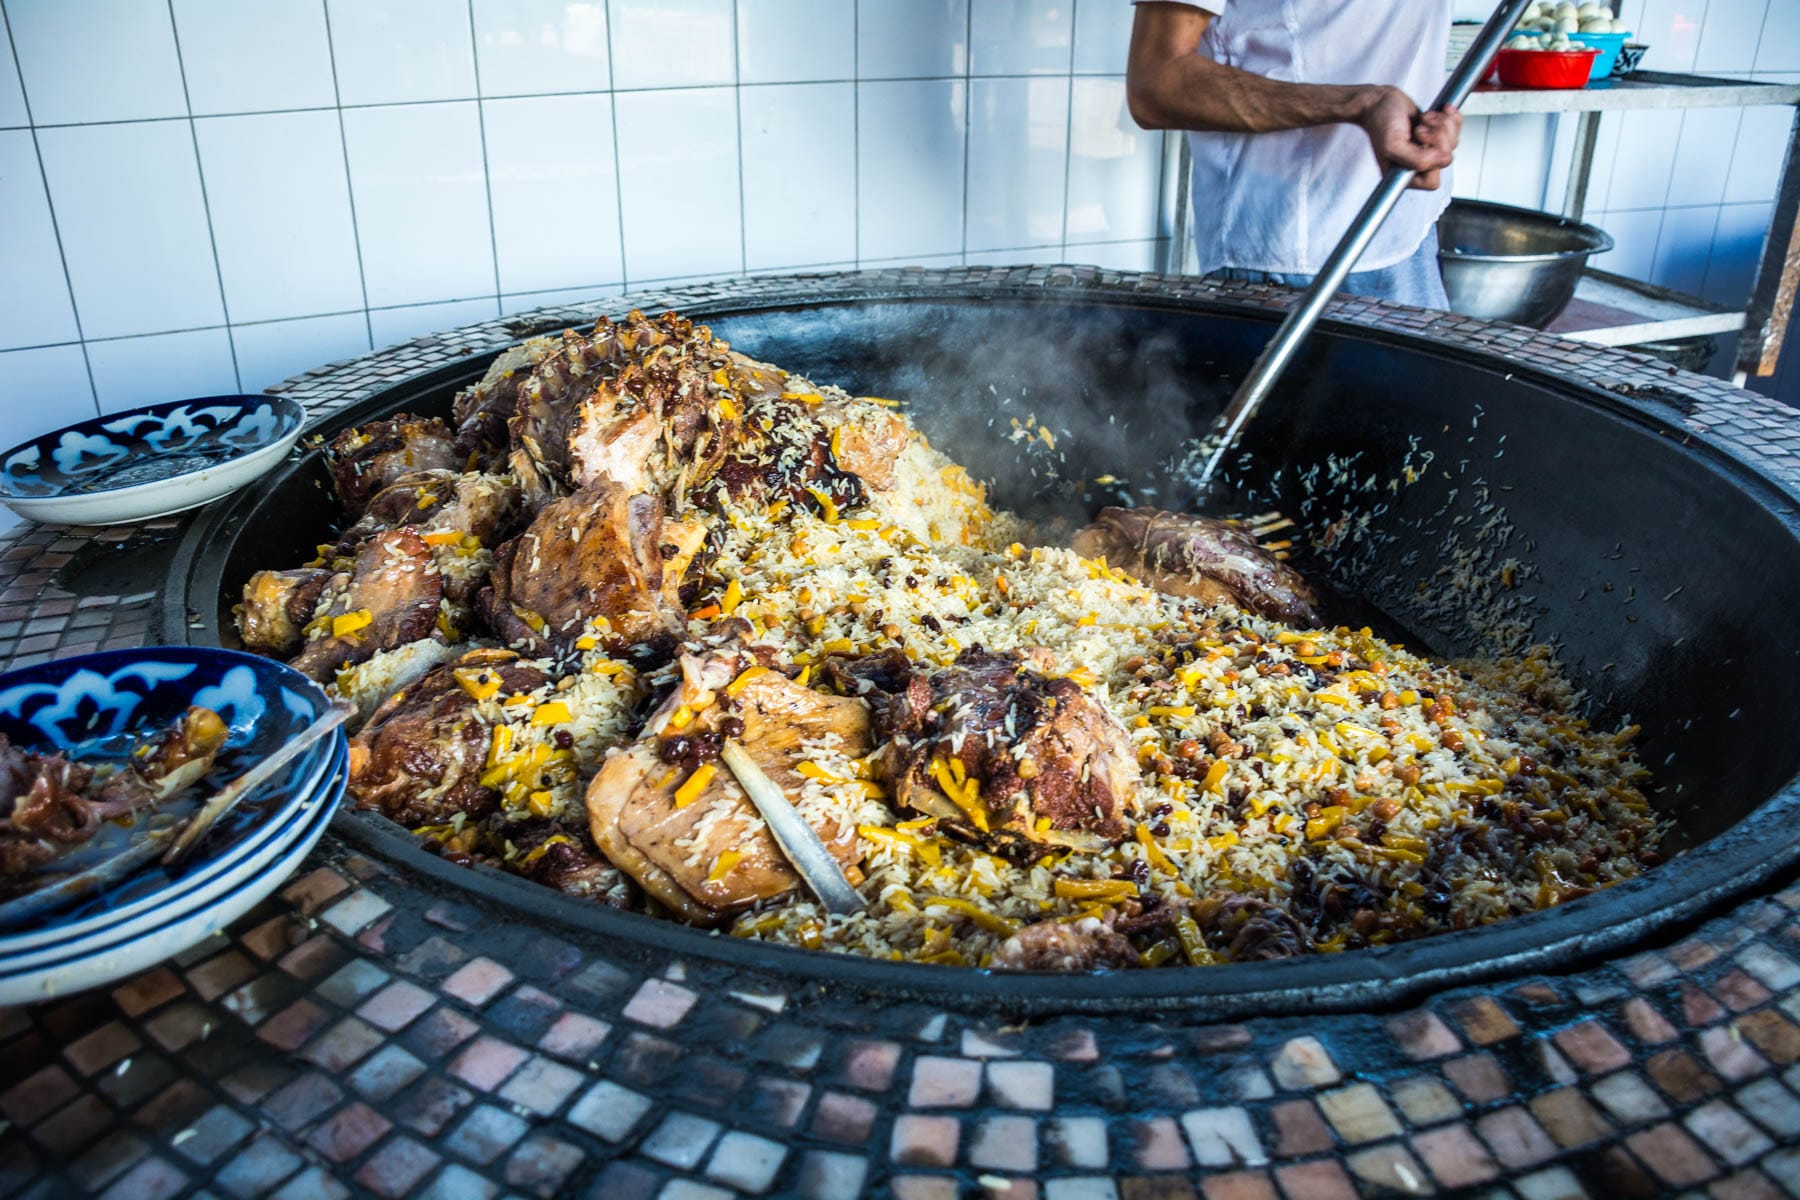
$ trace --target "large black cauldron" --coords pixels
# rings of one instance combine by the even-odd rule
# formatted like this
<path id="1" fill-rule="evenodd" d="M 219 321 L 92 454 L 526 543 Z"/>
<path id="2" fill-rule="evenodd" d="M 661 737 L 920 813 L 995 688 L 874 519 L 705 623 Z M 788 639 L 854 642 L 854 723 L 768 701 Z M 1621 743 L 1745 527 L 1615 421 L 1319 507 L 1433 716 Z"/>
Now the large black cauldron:
<path id="1" fill-rule="evenodd" d="M 1364 1005 L 1479 977 L 1566 964 L 1621 948 L 1764 883 L 1800 857 L 1800 739 L 1787 724 L 1800 710 L 1800 644 L 1789 618 L 1800 589 L 1800 530 L 1789 494 L 1738 460 L 1686 436 L 1679 425 L 1685 382 L 1670 377 L 1658 402 L 1630 401 L 1492 352 L 1328 322 L 1253 427 L 1235 471 L 1244 508 L 1281 507 L 1314 535 L 1331 530 L 1337 548 L 1304 566 L 1339 590 L 1337 616 L 1452 656 L 1551 640 L 1601 722 L 1631 716 L 1680 854 L 1645 877 L 1555 909 L 1492 927 L 1385 948 L 1284 962 L 1045 980 L 860 960 L 749 944 L 578 902 L 507 876 L 452 867 L 425 853 L 386 819 L 356 812 L 339 818 L 340 833 L 440 884 L 657 952 L 716 956 L 842 986 L 1021 1010 L 1187 1006 L 1218 1014 Z M 677 300 L 741 350 L 860 393 L 901 397 L 936 444 L 994 484 L 996 501 L 1054 522 L 1130 496 L 1171 508 L 1185 502 L 1180 466 L 1186 444 L 1218 409 L 1274 327 L 1270 311 L 1238 300 L 1158 294 L 1153 283 L 1015 286 L 999 274 L 962 284 L 873 275 L 721 286 Z M 335 513 L 315 454 L 205 514 L 191 527 L 171 580 L 166 637 L 233 644 L 229 607 L 252 570 L 306 560 Z M 481 375 L 492 349 L 374 393 L 321 425 L 323 433 L 399 410 L 446 412 L 454 390 Z M 999 435 L 1030 415 L 1060 435 L 1054 452 L 1039 441 L 1026 454 Z M 545 326 L 522 322 L 507 331 L 518 337 Z"/>

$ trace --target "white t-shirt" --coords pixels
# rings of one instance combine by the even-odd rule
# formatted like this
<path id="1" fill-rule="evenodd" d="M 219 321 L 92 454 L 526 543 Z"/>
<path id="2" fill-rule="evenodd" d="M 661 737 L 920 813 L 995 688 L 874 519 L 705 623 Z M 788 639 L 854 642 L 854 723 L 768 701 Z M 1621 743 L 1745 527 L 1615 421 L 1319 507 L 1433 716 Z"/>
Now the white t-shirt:
<path id="1" fill-rule="evenodd" d="M 1380 173 L 1366 134 L 1357 125 L 1339 124 L 1254 134 L 1190 131 L 1195 239 L 1200 273 L 1231 267 L 1314 275 L 1380 179 Z M 1451 0 L 1234 0 L 1185 0 L 1214 14 L 1199 51 L 1224 64 L 1280 81 L 1322 84 L 1381 83 L 1399 87 L 1422 107 L 1430 104 L 1445 81 Z M 1407 190 L 1356 265 L 1359 270 L 1380 269 L 1404 260 L 1417 249 L 1450 200 L 1448 171 L 1436 191 Z"/>

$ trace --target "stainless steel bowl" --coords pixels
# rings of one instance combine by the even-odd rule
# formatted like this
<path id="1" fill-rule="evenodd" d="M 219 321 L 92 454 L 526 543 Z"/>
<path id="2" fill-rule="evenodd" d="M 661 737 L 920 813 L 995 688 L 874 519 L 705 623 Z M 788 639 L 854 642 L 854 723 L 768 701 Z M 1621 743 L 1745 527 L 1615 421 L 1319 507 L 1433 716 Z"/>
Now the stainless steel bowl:
<path id="1" fill-rule="evenodd" d="M 1502 320 L 1542 329 L 1568 305 L 1590 255 L 1612 249 L 1615 241 L 1600 228 L 1544 212 L 1487 202 L 1454 199 L 1438 223 L 1440 267 L 1452 311 L 1488 320 Z"/>

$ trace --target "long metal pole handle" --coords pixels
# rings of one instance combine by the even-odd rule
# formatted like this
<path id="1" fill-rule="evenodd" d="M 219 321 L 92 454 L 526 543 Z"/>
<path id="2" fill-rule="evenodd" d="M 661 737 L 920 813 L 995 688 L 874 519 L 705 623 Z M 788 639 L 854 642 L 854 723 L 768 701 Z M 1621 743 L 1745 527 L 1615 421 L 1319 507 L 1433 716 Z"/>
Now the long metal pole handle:
<path id="1" fill-rule="evenodd" d="M 1326 307 L 1416 174 L 1411 169 L 1396 167 L 1387 171 L 1297 304 L 1289 312 L 1214 425 L 1210 438 L 1215 442 L 1203 466 L 1196 484 L 1202 498 L 1239 436 L 1299 350 Z M 1531 0 L 1502 0 L 1444 85 L 1432 106 L 1432 112 L 1463 103 Z"/>

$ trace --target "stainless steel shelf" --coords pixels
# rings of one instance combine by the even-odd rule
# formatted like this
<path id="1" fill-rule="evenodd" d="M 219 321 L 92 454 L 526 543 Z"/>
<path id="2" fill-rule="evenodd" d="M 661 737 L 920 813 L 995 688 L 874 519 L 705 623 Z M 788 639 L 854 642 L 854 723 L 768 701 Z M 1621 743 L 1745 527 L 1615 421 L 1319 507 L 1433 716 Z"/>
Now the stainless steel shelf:
<path id="1" fill-rule="evenodd" d="M 1703 300 L 1630 278 L 1590 269 L 1582 276 L 1571 304 L 1546 330 L 1572 339 L 1605 346 L 1628 346 L 1707 334 L 1730 334 L 1743 329 L 1747 318 L 1742 310 L 1727 310 Z"/>
<path id="2" fill-rule="evenodd" d="M 1462 109 L 1466 115 L 1504 115 L 1528 113 L 1575 113 L 1800 104 L 1800 84 L 1758 82 L 1691 75 L 1640 71 L 1629 78 L 1604 80 L 1580 89 L 1533 89 L 1483 85 L 1473 92 Z"/>

